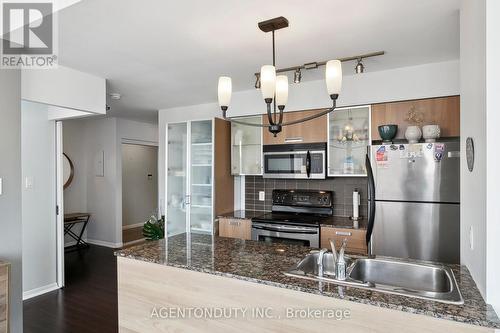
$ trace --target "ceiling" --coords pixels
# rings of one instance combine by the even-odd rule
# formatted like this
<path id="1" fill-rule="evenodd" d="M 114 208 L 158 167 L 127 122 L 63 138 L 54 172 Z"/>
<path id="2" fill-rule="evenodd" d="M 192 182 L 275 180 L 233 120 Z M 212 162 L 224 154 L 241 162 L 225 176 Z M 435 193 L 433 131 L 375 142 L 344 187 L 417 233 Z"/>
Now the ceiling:
<path id="1" fill-rule="evenodd" d="M 119 92 L 123 96 L 119 101 L 109 100 L 110 115 L 152 121 L 156 119 L 158 109 L 217 101 L 217 78 L 223 74 L 233 77 L 233 91 L 251 89 L 254 84 L 253 73 L 259 70 L 260 66 L 271 62 L 271 36 L 257 29 L 257 22 L 282 15 L 289 19 L 290 27 L 276 32 L 277 68 L 383 50 L 387 52 L 384 56 L 365 60 L 366 71 L 374 71 L 459 58 L 459 0 L 327 0 L 323 1 L 309 0 L 256 0 L 248 1 L 220 0 L 148 1 L 126 0 L 85 0 L 61 11 L 59 17 L 59 58 L 61 64 L 108 79 L 108 92 Z M 323 74 L 321 70 L 303 72 L 303 80 L 319 79 Z M 354 63 L 345 63 L 344 75 L 353 74 Z"/>

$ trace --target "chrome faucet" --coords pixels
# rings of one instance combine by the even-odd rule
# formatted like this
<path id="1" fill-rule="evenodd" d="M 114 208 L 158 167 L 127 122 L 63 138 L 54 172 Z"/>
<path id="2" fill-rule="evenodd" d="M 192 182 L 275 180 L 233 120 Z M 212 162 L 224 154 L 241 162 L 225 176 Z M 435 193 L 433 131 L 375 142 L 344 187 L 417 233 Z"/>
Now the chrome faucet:
<path id="1" fill-rule="evenodd" d="M 347 239 L 344 239 L 340 250 L 338 256 L 336 264 L 336 278 L 339 280 L 346 280 L 347 263 L 346 263 L 344 255 L 345 249 L 347 245 Z"/>
<path id="2" fill-rule="evenodd" d="M 319 276 L 323 276 L 324 271 L 323 264 L 324 255 L 328 250 L 324 248 L 319 251 L 318 260 L 317 265 L 318 263 L 318 274 Z"/>

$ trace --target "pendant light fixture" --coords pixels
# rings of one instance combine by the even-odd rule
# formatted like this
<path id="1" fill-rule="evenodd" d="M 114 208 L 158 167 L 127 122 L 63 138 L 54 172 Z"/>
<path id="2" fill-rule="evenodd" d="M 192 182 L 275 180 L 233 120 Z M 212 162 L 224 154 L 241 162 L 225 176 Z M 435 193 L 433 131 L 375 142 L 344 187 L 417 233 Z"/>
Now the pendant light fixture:
<path id="1" fill-rule="evenodd" d="M 336 101 L 340 93 L 342 82 L 342 69 L 340 60 L 331 60 L 326 63 L 325 79 L 328 93 L 332 101 L 332 107 L 325 110 L 314 115 L 288 122 L 283 122 L 283 114 L 288 98 L 288 77 L 285 75 L 276 75 L 275 31 L 284 28 L 288 27 L 288 20 L 283 17 L 278 17 L 273 19 L 261 22 L 258 25 L 263 32 L 272 32 L 272 50 L 273 54 L 272 65 L 265 65 L 261 67 L 259 77 L 261 93 L 267 108 L 266 112 L 269 124 L 264 125 L 247 123 L 228 118 L 227 113 L 228 107 L 231 99 L 232 89 L 231 77 L 219 77 L 218 98 L 222 113 L 224 119 L 245 125 L 268 127 L 268 130 L 276 136 L 281 131 L 283 126 L 291 125 L 304 122 L 324 115 L 333 111 L 336 106 Z"/>

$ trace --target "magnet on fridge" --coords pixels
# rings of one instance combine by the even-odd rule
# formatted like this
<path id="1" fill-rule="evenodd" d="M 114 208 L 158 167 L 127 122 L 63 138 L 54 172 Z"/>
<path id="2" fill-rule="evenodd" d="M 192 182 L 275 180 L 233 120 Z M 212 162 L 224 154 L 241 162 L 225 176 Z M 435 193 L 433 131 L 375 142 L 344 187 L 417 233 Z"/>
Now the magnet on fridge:
<path id="1" fill-rule="evenodd" d="M 399 149 L 398 148 L 396 145 L 392 144 L 391 146 L 390 144 L 390 149 L 394 151 Z"/>
<path id="2" fill-rule="evenodd" d="M 434 145 L 436 153 L 437 151 L 442 152 L 445 150 L 445 144 L 443 143 L 438 143 L 434 144 Z"/>
<path id="3" fill-rule="evenodd" d="M 434 157 L 434 158 L 436 162 L 440 162 L 441 161 L 443 157 L 443 153 L 441 152 L 435 152 Z"/>
<path id="4" fill-rule="evenodd" d="M 399 150 L 405 150 L 405 146 L 402 144 L 399 145 Z"/>
<path id="5" fill-rule="evenodd" d="M 430 143 L 427 145 L 427 149 L 430 149 L 428 150 L 432 149 L 433 145 L 434 144 Z"/>

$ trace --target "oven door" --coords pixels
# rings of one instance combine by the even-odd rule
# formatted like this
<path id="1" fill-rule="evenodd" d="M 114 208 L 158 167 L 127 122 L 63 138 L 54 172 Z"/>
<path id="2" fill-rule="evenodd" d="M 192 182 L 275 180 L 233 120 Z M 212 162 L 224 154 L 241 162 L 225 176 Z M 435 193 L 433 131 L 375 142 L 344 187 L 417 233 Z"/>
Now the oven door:
<path id="1" fill-rule="evenodd" d="M 313 247 L 319 247 L 319 228 L 315 227 L 311 227 L 293 226 L 280 224 L 260 223 L 254 222 L 252 225 L 252 240 L 261 241 L 271 243 L 277 243 L 299 245 Z"/>
<path id="2" fill-rule="evenodd" d="M 305 179 L 325 179 L 325 151 L 321 150 L 317 150 L 311 151 L 305 150 L 303 151 L 275 152 L 266 152 L 263 154 L 264 158 L 264 178 L 282 178 Z"/>

